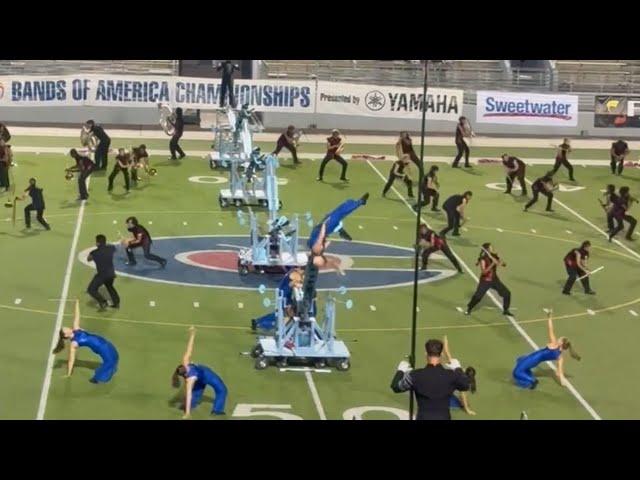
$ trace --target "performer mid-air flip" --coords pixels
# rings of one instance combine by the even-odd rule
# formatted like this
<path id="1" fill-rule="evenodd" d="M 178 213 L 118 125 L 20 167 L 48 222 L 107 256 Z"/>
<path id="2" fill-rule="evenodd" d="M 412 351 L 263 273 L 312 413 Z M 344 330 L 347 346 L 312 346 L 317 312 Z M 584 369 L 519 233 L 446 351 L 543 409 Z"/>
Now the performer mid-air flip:
<path id="1" fill-rule="evenodd" d="M 567 349 L 573 359 L 580 360 L 581 358 L 573 349 L 571 344 L 567 337 L 556 338 L 554 331 L 552 320 L 552 310 L 547 310 L 548 320 L 548 330 L 549 342 L 546 347 L 520 357 L 516 361 L 516 365 L 512 374 L 515 382 L 520 388 L 536 389 L 538 382 L 531 370 L 543 362 L 548 361 L 556 361 L 558 362 L 556 375 L 561 385 L 565 386 L 566 382 L 564 374 L 564 360 L 562 355 Z"/>
<path id="2" fill-rule="evenodd" d="M 346 240 L 352 240 L 351 236 L 346 231 L 343 227 L 343 220 L 354 211 L 361 206 L 366 205 L 369 195 L 367 192 L 358 200 L 349 199 L 344 202 L 325 216 L 321 222 L 314 227 L 307 242 L 308 248 L 312 248 L 317 241 L 320 234 L 321 225 L 325 225 L 326 233 L 326 237 L 333 233 L 339 233 L 340 237 Z"/>

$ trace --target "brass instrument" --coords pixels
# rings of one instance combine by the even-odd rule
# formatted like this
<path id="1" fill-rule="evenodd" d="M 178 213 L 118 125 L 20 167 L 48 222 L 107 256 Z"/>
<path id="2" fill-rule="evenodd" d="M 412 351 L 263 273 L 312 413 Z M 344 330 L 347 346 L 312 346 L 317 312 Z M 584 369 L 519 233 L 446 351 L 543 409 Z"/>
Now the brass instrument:
<path id="1" fill-rule="evenodd" d="M 176 117 L 174 112 L 168 105 L 164 104 L 160 104 L 159 107 L 160 116 L 159 123 L 164 132 L 169 136 L 173 136 L 175 129 L 174 124 Z"/>
<path id="2" fill-rule="evenodd" d="M 95 152 L 96 149 L 100 141 L 97 138 L 86 126 L 81 127 L 80 137 L 80 141 L 82 146 L 87 148 L 89 152 Z"/>

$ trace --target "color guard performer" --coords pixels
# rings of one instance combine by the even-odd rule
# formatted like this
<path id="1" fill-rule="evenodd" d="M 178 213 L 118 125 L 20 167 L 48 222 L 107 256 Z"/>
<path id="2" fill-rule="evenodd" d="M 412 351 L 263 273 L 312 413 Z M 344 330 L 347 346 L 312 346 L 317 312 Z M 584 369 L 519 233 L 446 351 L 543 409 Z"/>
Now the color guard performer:
<path id="1" fill-rule="evenodd" d="M 566 254 L 563 260 L 568 276 L 568 278 L 564 286 L 562 293 L 569 296 L 575 280 L 579 278 L 584 289 L 585 294 L 595 295 L 595 292 L 590 288 L 589 278 L 590 272 L 587 265 L 587 261 L 590 255 L 591 242 L 585 240 L 578 248 L 574 248 Z"/>
<path id="2" fill-rule="evenodd" d="M 414 150 L 411 138 L 408 131 L 402 131 L 398 140 L 396 144 L 396 152 L 398 159 L 402 158 L 403 156 L 408 155 L 411 161 L 417 166 L 419 166 L 419 160 Z"/>
<path id="3" fill-rule="evenodd" d="M 525 180 L 526 165 L 523 161 L 516 157 L 510 156 L 506 153 L 502 155 L 502 163 L 506 172 L 506 189 L 505 194 L 511 194 L 513 183 L 516 178 L 519 182 L 521 187 L 521 196 L 527 196 L 527 190 Z"/>
<path id="4" fill-rule="evenodd" d="M 452 165 L 453 168 L 457 168 L 463 154 L 465 158 L 465 167 L 470 169 L 469 158 L 470 152 L 469 143 L 470 139 L 475 135 L 467 118 L 461 115 L 455 133 L 455 143 L 458 150 L 457 156 L 455 158 Z"/>
<path id="5" fill-rule="evenodd" d="M 108 178 L 108 192 L 111 192 L 113 189 L 113 183 L 115 178 L 119 172 L 122 172 L 124 178 L 125 186 L 126 193 L 128 194 L 130 190 L 130 182 L 129 169 L 132 162 L 130 154 L 126 152 L 124 148 L 118 148 L 118 154 L 116 157 L 116 162 L 112 171 Z"/>
<path id="6" fill-rule="evenodd" d="M 340 136 L 340 132 L 337 129 L 333 129 L 330 137 L 327 138 L 327 152 L 321 163 L 317 180 L 319 181 L 323 181 L 323 176 L 326 165 L 330 160 L 335 160 L 342 166 L 342 170 L 340 180 L 347 182 L 349 181 L 346 177 L 347 163 L 344 158 L 340 154 L 344 148 L 344 142 Z"/>
<path id="7" fill-rule="evenodd" d="M 281 134 L 277 141 L 276 148 L 271 154 L 277 156 L 282 149 L 285 148 L 290 151 L 293 159 L 293 164 L 298 164 L 302 163 L 298 160 L 297 153 L 297 139 L 295 138 L 296 130 L 295 125 L 289 125 L 286 131 Z"/>
<path id="8" fill-rule="evenodd" d="M 553 176 L 552 172 L 547 172 L 544 176 L 537 179 L 533 182 L 532 186 L 533 198 L 524 206 L 524 211 L 527 212 L 529 208 L 537 202 L 540 194 L 541 194 L 547 197 L 547 202 L 546 211 L 551 212 L 555 211 L 551 207 L 553 200 L 553 190 L 558 186 L 553 181 Z"/>
<path id="9" fill-rule="evenodd" d="M 561 166 L 563 166 L 568 170 L 569 176 L 569 181 L 575 181 L 574 176 L 574 170 L 572 165 L 568 160 L 568 154 L 572 152 L 569 138 L 564 138 L 563 143 L 558 146 L 554 166 L 551 172 L 555 175 Z"/>
<path id="10" fill-rule="evenodd" d="M 638 203 L 638 200 L 631 196 L 629 192 L 629 187 L 625 186 L 620 188 L 618 198 L 613 204 L 611 211 L 612 220 L 615 219 L 617 225 L 611 231 L 609 235 L 609 241 L 611 242 L 615 235 L 624 229 L 624 225 L 623 221 L 626 221 L 630 224 L 625 237 L 628 241 L 633 241 L 633 232 L 637 224 L 637 220 L 632 216 L 627 214 L 630 209 L 633 202 Z"/>
<path id="11" fill-rule="evenodd" d="M 88 178 L 96 168 L 95 164 L 89 157 L 80 155 L 76 149 L 70 149 L 69 155 L 76 161 L 76 165 L 66 169 L 66 172 L 78 172 L 79 174 L 78 178 L 79 200 L 87 200 L 89 197 L 86 184 Z"/>
<path id="12" fill-rule="evenodd" d="M 612 143 L 610 151 L 610 156 L 611 160 L 610 165 L 612 174 L 620 176 L 623 170 L 624 166 L 624 162 L 626 158 L 630 151 L 627 142 L 621 139 L 616 142 Z"/>
<path id="13" fill-rule="evenodd" d="M 439 236 L 424 223 L 420 225 L 417 247 L 422 249 L 421 256 L 421 270 L 426 271 L 429 257 L 433 252 L 442 251 L 455 267 L 459 273 L 463 273 L 461 266 L 447 244 L 446 239 Z"/>
<path id="14" fill-rule="evenodd" d="M 480 266 L 480 279 L 476 291 L 469 302 L 464 315 L 469 315 L 474 307 L 480 302 L 488 290 L 493 289 L 503 298 L 503 315 L 513 316 L 509 309 L 511 301 L 511 295 L 510 291 L 501 281 L 498 277 L 497 270 L 498 266 L 506 267 L 506 264 L 497 254 L 490 243 L 484 243 L 476 264 Z"/>
<path id="15" fill-rule="evenodd" d="M 383 189 L 382 196 L 385 197 L 396 179 L 402 180 L 406 185 L 409 198 L 414 198 L 413 191 L 413 183 L 409 175 L 409 170 L 410 160 L 408 155 L 404 155 L 398 160 L 393 163 L 389 175 L 387 182 Z"/>

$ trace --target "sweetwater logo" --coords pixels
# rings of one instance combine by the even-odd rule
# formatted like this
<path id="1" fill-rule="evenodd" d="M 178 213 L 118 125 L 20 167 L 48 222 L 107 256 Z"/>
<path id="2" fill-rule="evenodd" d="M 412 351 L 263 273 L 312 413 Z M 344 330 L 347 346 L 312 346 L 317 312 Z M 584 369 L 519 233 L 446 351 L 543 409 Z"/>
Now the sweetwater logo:
<path id="1" fill-rule="evenodd" d="M 477 95 L 477 122 L 529 125 L 552 125 L 577 126 L 578 97 L 573 95 L 548 95 L 513 92 L 487 92 L 479 91 Z"/>
<path id="2" fill-rule="evenodd" d="M 162 269 L 154 262 L 148 262 L 140 254 L 136 254 L 138 262 L 136 266 L 126 266 L 126 252 L 118 245 L 118 252 L 114 258 L 114 265 L 118 276 L 125 276 L 148 281 L 187 286 L 248 290 L 256 290 L 261 283 L 270 288 L 276 288 L 281 278 L 279 275 L 255 274 L 240 276 L 238 272 L 238 250 L 249 246 L 247 236 L 197 236 L 193 237 L 167 237 L 154 239 L 152 252 L 169 260 L 166 268 Z M 333 271 L 320 271 L 318 290 L 334 290 L 342 286 L 352 290 L 382 289 L 412 285 L 414 273 L 412 267 L 413 249 L 403 247 L 356 241 L 349 242 L 334 240 L 329 255 L 339 259 L 346 271 L 346 276 L 340 276 Z M 419 283 L 439 281 L 456 274 L 453 270 L 429 270 L 420 272 Z M 358 262 L 364 263 L 367 257 L 396 259 L 398 267 L 388 268 L 358 267 Z M 93 268 L 94 264 L 87 261 L 87 255 L 94 248 L 88 248 L 78 254 L 79 261 Z"/>

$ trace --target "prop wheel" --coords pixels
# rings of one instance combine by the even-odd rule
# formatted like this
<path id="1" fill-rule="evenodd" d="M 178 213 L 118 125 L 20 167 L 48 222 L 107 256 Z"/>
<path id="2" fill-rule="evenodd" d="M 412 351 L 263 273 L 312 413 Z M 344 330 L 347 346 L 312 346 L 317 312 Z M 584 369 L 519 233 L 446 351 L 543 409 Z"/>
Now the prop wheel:
<path id="1" fill-rule="evenodd" d="M 281 210 L 283 206 L 283 204 L 281 200 L 279 201 L 278 210 Z"/>
<path id="2" fill-rule="evenodd" d="M 210 160 L 209 162 L 210 166 L 210 169 L 215 170 L 216 168 L 216 164 L 214 160 Z"/>
<path id="3" fill-rule="evenodd" d="M 287 360 L 285 357 L 281 357 L 277 359 L 276 366 L 279 368 L 285 368 L 287 365 Z"/>
<path id="4" fill-rule="evenodd" d="M 241 276 L 247 276 L 249 273 L 249 267 L 246 265 L 239 263 L 238 266 L 238 271 Z"/>
<path id="5" fill-rule="evenodd" d="M 326 367 L 327 363 L 325 359 L 316 359 L 314 363 L 314 367 L 319 369 L 322 368 Z"/>
<path id="6" fill-rule="evenodd" d="M 263 353 L 263 349 L 261 345 L 259 344 L 258 344 L 254 346 L 250 353 L 250 354 L 252 358 L 256 358 L 260 357 Z"/>
<path id="7" fill-rule="evenodd" d="M 346 371 L 350 369 L 350 363 L 349 359 L 344 358 L 339 360 L 336 365 L 336 369 L 340 371 Z"/>
<path id="8" fill-rule="evenodd" d="M 255 368 L 258 370 L 262 370 L 267 368 L 268 366 L 268 362 L 267 358 L 261 355 L 257 358 L 256 359 L 255 364 Z"/>
<path id="9" fill-rule="evenodd" d="M 241 207 L 243 205 L 243 201 L 241 199 L 237 199 L 234 201 L 234 205 L 237 207 Z"/>
<path id="10" fill-rule="evenodd" d="M 225 199 L 220 195 L 219 198 L 219 203 L 221 208 L 226 208 L 229 204 L 227 200 Z"/>

